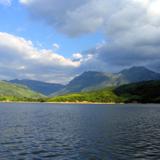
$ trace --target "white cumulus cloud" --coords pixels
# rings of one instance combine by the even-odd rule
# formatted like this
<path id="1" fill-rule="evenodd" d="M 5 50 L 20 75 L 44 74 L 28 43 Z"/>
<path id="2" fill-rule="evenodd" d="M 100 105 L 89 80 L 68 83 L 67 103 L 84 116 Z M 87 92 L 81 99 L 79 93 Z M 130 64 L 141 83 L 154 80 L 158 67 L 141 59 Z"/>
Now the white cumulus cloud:
<path id="1" fill-rule="evenodd" d="M 39 49 L 35 47 L 34 46 L 32 42 L 32 41 L 6 33 L 2 32 L 0 32 L 0 62 L 1 60 L 0 67 L 0 73 L 4 76 L 11 76 L 7 78 L 24 78 L 39 79 L 47 81 L 54 81 L 58 80 L 61 81 L 61 78 L 67 74 L 70 74 L 72 70 L 80 66 L 80 61 L 73 61 L 70 59 L 65 58 L 59 54 L 55 53 L 51 50 L 43 49 Z M 67 79 L 67 77 L 65 81 L 69 80 Z M 60 76 L 61 74 L 61 77 L 57 77 Z"/>

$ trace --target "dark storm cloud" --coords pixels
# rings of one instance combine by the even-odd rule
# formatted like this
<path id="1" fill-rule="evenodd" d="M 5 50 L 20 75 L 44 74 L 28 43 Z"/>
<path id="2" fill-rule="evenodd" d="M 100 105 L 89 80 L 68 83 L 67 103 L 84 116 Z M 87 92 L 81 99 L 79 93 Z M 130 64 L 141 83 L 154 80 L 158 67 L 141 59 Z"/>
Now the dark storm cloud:
<path id="1" fill-rule="evenodd" d="M 83 53 L 86 53 L 82 56 L 92 55 L 92 58 L 81 62 L 80 70 L 85 68 L 88 69 L 95 69 L 100 70 L 106 68 L 109 70 L 113 68 L 119 68 L 124 66 L 139 65 L 149 65 L 154 64 L 154 61 L 160 60 L 160 37 L 160 4 L 159 0 L 112 0 L 114 1 L 106 0 L 81 0 L 83 1 L 75 0 L 60 0 L 62 1 L 54 0 L 20 0 L 27 7 L 31 14 L 36 19 L 40 19 L 47 23 L 52 27 L 57 29 L 57 30 L 66 34 L 69 36 L 77 36 L 81 35 L 98 30 L 104 33 L 109 40 L 98 48 L 96 47 Z"/>

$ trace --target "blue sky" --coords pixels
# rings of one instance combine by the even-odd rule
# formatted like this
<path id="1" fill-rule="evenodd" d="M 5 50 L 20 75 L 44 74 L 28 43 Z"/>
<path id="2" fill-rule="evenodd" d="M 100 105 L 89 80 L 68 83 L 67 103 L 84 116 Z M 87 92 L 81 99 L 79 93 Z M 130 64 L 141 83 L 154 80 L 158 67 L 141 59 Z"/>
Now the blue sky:
<path id="1" fill-rule="evenodd" d="M 60 45 L 59 53 L 66 57 L 70 57 L 73 53 L 82 52 L 89 49 L 93 47 L 100 42 L 104 40 L 104 36 L 101 32 L 89 33 L 80 37 L 70 37 L 61 33 L 57 32 L 56 30 L 45 24 L 41 21 L 34 21 L 30 16 L 29 18 L 28 13 L 25 7 L 21 5 L 18 1 L 12 1 L 12 5 L 10 7 L 2 5 L 0 5 L 0 20 L 1 24 L 0 27 L 0 31 L 10 33 L 19 36 L 21 36 L 29 40 L 32 40 L 37 47 L 41 47 L 37 44 L 41 44 L 44 48 L 52 49 L 52 44 L 56 43 Z"/>
<path id="2" fill-rule="evenodd" d="M 159 72 L 160 66 L 159 62 L 160 60 L 160 0 L 105 0 L 66 0 L 0 0 L 0 79 L 32 79 L 60 83 L 66 83 L 77 75 L 89 70 L 108 72 L 117 72 L 122 69 L 134 66 L 145 66 L 150 68 Z"/>

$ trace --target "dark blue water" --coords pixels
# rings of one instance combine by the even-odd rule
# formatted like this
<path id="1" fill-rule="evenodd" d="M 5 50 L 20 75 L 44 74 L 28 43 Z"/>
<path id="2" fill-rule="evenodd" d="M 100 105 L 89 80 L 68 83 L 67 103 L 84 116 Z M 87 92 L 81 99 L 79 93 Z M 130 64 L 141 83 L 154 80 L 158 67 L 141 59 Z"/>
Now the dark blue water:
<path id="1" fill-rule="evenodd" d="M 153 160 L 160 159 L 160 105 L 70 105 L 36 104 L 0 104 L 0 160 L 29 160 L 33 159 L 38 160 L 103 160 Z"/>

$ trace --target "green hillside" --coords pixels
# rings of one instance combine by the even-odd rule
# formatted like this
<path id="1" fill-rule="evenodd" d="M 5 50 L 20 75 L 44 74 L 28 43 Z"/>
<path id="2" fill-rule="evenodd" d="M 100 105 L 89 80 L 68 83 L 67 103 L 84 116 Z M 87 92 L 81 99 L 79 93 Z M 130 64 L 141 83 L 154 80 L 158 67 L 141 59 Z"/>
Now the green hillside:
<path id="1" fill-rule="evenodd" d="M 2 81 L 0 81 L 0 101 L 30 101 L 39 100 L 44 97 L 42 94 L 35 92 L 26 87 L 21 85 L 17 85 Z"/>
<path id="2" fill-rule="evenodd" d="M 69 94 L 61 96 L 54 97 L 49 99 L 48 101 L 51 102 L 103 102 L 110 103 L 114 102 L 118 103 L 123 101 L 123 99 L 122 98 L 117 96 L 113 91 L 113 88 L 106 88 L 108 89 L 103 89 L 95 91 L 85 92 L 76 93 L 72 94 Z"/>
<path id="3" fill-rule="evenodd" d="M 18 84 L 26 86 L 30 89 L 34 91 L 42 94 L 48 96 L 51 94 L 53 94 L 53 93 L 58 91 L 64 88 L 64 85 L 54 83 L 50 83 L 34 80 L 25 79 L 21 80 L 16 79 L 8 81 L 9 83 Z"/>
<path id="4" fill-rule="evenodd" d="M 83 92 L 71 94 L 63 95 L 64 96 L 59 96 L 48 99 L 49 102 L 93 102 L 112 103 L 130 103 L 134 102 L 139 103 L 159 103 L 160 101 L 160 81 L 148 81 L 146 82 L 141 82 L 132 84 L 124 85 L 123 85 L 119 87 L 109 87 L 104 89 L 96 90 L 98 91 Z"/>

